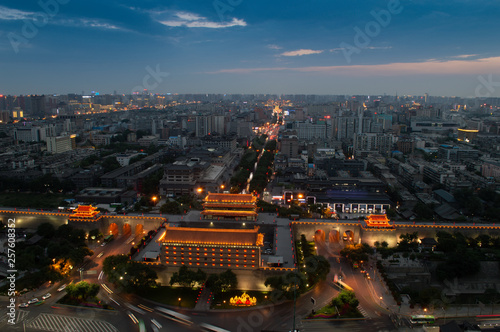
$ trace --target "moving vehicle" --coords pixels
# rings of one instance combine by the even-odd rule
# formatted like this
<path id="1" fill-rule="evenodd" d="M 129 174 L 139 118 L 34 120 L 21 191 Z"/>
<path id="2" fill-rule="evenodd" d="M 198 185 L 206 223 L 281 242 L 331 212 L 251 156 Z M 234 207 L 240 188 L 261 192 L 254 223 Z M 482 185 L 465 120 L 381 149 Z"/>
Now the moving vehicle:
<path id="1" fill-rule="evenodd" d="M 111 235 L 106 236 L 103 241 L 105 241 L 102 243 L 107 243 L 112 241 L 114 239 L 114 235 L 113 234 L 109 234 Z"/>
<path id="2" fill-rule="evenodd" d="M 410 323 L 413 325 L 421 325 L 434 324 L 435 322 L 435 317 L 431 315 L 412 315 L 410 318 Z"/>
<path id="3" fill-rule="evenodd" d="M 229 332 L 228 330 L 217 327 L 206 323 L 201 323 L 200 326 L 203 331 L 210 332 Z"/>
<path id="4" fill-rule="evenodd" d="M 171 310 L 161 307 L 155 307 L 155 311 L 156 310 L 163 316 L 171 320 L 173 320 L 182 323 L 186 325 L 190 325 L 193 323 L 188 316 L 182 314 L 175 311 Z"/>
<path id="5" fill-rule="evenodd" d="M 21 303 L 20 305 L 19 303 L 19 308 L 25 308 L 29 307 L 29 304 L 27 303 Z"/>
<path id="6" fill-rule="evenodd" d="M 353 291 L 353 288 L 348 285 L 342 281 L 338 279 L 337 284 L 340 288 L 345 289 L 349 291 Z"/>
<path id="7" fill-rule="evenodd" d="M 65 284 L 61 285 L 57 290 L 59 292 L 65 289 L 67 285 Z"/>
<path id="8" fill-rule="evenodd" d="M 27 304 L 33 304 L 38 302 L 40 300 L 37 298 L 33 298 L 27 302 L 29 303 Z"/>
<path id="9" fill-rule="evenodd" d="M 44 300 L 47 299 L 51 297 L 51 295 L 52 294 L 48 293 L 42 296 L 43 301 Z"/>

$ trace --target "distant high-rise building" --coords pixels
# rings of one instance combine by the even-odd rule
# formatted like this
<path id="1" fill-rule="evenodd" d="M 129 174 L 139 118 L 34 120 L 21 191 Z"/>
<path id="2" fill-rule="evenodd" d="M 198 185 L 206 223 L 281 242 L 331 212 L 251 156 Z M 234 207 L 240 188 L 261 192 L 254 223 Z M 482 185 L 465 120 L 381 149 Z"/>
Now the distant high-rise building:
<path id="1" fill-rule="evenodd" d="M 10 112 L 7 110 L 0 110 L 0 123 L 5 124 L 9 122 L 9 118 Z"/>
<path id="2" fill-rule="evenodd" d="M 212 131 L 212 118 L 211 116 L 201 115 L 197 115 L 195 119 L 196 129 L 195 128 L 195 133 L 196 137 L 203 137 L 211 133 Z"/>
<path id="3" fill-rule="evenodd" d="M 43 95 L 32 95 L 29 100 L 30 106 L 29 110 L 29 114 L 32 116 L 44 117 L 46 109 L 45 108 L 45 96 Z"/>
<path id="4" fill-rule="evenodd" d="M 280 152 L 285 155 L 289 158 L 298 158 L 299 143 L 298 138 L 298 137 L 293 135 L 291 136 L 286 136 L 281 139 L 280 146 Z"/>
<path id="5" fill-rule="evenodd" d="M 76 135 L 72 135 L 70 136 L 65 136 L 47 137 L 47 151 L 55 154 L 60 153 L 61 153 L 73 150 L 75 146 L 75 141 Z"/>

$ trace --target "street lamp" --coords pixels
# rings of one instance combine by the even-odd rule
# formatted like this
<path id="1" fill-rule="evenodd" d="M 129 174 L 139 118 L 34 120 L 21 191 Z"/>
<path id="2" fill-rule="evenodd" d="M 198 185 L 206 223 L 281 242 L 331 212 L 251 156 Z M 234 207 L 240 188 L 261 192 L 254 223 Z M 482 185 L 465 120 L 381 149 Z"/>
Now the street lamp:
<path id="1" fill-rule="evenodd" d="M 153 196 L 152 198 L 153 202 L 154 207 L 156 204 L 156 202 L 158 198 L 157 196 Z"/>
<path id="2" fill-rule="evenodd" d="M 382 302 L 383 298 L 381 295 L 379 299 L 380 299 L 380 306 L 382 306 Z"/>
<path id="3" fill-rule="evenodd" d="M 178 299 L 179 303 L 179 307 L 181 307 L 181 298 L 179 297 Z"/>

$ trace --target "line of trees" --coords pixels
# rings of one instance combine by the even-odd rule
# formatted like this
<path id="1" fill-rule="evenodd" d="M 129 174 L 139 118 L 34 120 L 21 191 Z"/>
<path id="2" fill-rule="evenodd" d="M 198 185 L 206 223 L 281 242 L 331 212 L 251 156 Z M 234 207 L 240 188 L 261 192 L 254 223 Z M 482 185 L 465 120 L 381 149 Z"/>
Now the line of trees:
<path id="1" fill-rule="evenodd" d="M 291 299 L 295 296 L 297 297 L 308 289 L 312 287 L 321 280 L 325 280 L 330 270 L 330 265 L 326 258 L 315 254 L 314 244 L 307 241 L 305 235 L 302 233 L 300 240 L 296 242 L 297 253 L 297 260 L 299 267 L 299 271 L 292 271 L 280 276 L 274 276 L 268 277 L 265 281 L 265 286 L 273 288 L 273 293 L 272 298 L 278 299 L 282 298 Z"/>

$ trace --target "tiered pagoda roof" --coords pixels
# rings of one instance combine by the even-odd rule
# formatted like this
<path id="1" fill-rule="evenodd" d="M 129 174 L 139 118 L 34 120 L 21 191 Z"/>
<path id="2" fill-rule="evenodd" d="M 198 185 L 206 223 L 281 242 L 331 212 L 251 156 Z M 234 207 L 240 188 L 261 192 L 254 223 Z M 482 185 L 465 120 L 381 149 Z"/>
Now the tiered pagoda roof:
<path id="1" fill-rule="evenodd" d="M 101 216 L 99 211 L 94 207 L 90 205 L 78 205 L 78 206 L 69 217 L 70 222 L 71 221 L 95 221 L 99 220 L 102 216 Z"/>
<path id="2" fill-rule="evenodd" d="M 255 219 L 257 216 L 257 205 L 256 207 L 257 198 L 251 194 L 231 194 L 209 193 L 205 198 L 203 203 L 204 211 L 201 212 L 202 215 L 211 217 L 238 218 L 242 218 Z"/>
<path id="3" fill-rule="evenodd" d="M 366 224 L 367 227 L 388 228 L 393 228 L 394 226 L 389 223 L 390 221 L 391 220 L 387 218 L 386 214 L 380 214 L 374 215 L 376 214 L 373 214 L 366 216 L 364 220 Z"/>

